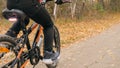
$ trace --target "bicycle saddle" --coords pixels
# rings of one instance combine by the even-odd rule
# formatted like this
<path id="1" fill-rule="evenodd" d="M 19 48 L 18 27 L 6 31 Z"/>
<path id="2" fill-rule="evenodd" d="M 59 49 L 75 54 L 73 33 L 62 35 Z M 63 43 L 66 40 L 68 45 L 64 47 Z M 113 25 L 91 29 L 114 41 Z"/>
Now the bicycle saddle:
<path id="1" fill-rule="evenodd" d="M 2 12 L 3 18 L 4 16 L 7 20 L 8 19 L 12 17 L 17 18 L 24 20 L 26 16 L 26 15 L 23 11 L 16 9 L 12 9 L 10 10 L 6 8 L 6 10 L 5 8 Z"/>

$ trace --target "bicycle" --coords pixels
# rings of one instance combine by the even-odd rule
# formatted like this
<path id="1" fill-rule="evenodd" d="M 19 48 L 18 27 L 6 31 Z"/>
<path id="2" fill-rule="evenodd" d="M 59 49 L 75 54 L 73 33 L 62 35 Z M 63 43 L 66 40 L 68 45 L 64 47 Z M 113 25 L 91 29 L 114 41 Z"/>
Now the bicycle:
<path id="1" fill-rule="evenodd" d="M 43 59 L 43 55 L 42 55 L 43 53 L 42 44 L 43 46 L 42 42 L 43 44 L 42 40 L 44 39 L 44 35 L 43 37 L 42 30 L 45 28 L 42 28 L 42 26 L 36 23 L 34 23 L 29 27 L 27 28 L 23 22 L 26 16 L 25 13 L 20 10 L 14 9 L 8 10 L 10 9 L 5 9 L 2 14 L 5 18 L 6 19 L 10 21 L 15 21 L 19 20 L 22 26 L 23 26 L 21 31 L 24 33 L 20 36 L 20 37 L 16 39 L 6 35 L 0 35 L 0 59 L 4 61 L 4 66 L 3 64 L 1 68 L 15 68 L 13 67 L 20 68 L 24 68 L 27 64 L 30 60 L 30 62 L 33 66 L 37 65 L 39 61 Z M 60 37 L 59 32 L 56 26 L 54 26 L 54 40 L 53 45 L 54 43 L 53 47 L 54 53 L 58 54 L 57 55 L 55 61 L 54 59 L 54 63 L 50 64 L 46 64 L 46 67 L 49 68 L 56 68 L 59 59 L 58 59 L 60 55 Z M 28 35 L 29 37 L 29 34 L 36 28 L 37 28 L 36 33 L 34 39 L 32 43 L 32 46 L 31 44 Z M 5 61 L 4 60 L 4 59 L 9 59 Z"/>

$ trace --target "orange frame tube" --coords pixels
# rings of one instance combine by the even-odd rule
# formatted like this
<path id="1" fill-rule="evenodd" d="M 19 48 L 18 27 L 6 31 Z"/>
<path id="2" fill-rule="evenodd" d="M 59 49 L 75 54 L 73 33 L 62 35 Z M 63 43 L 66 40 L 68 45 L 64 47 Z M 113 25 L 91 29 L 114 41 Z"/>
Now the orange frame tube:
<path id="1" fill-rule="evenodd" d="M 38 42 L 40 38 L 41 33 L 42 35 L 43 28 L 44 27 L 40 26 L 40 30 L 36 39 L 36 42 Z"/>
<path id="2" fill-rule="evenodd" d="M 36 23 L 34 24 L 33 25 L 31 28 L 32 31 L 39 25 Z"/>
<path id="3" fill-rule="evenodd" d="M 36 42 L 38 42 L 41 34 L 42 34 L 43 28 L 44 27 L 40 26 L 40 30 L 36 39 Z M 18 54 L 17 58 L 19 59 L 24 49 L 25 48 L 21 48 L 21 49 Z M 31 28 L 32 31 L 39 25 L 36 23 L 34 24 L 33 25 Z M 26 62 L 19 68 L 25 68 L 25 67 L 29 60 L 24 61 Z"/>

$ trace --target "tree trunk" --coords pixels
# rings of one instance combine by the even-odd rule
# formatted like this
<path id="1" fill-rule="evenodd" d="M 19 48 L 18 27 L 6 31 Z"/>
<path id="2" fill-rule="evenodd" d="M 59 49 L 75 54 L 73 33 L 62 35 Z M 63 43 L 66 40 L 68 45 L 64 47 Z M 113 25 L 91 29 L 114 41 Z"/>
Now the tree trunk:
<path id="1" fill-rule="evenodd" d="M 55 20 L 57 19 L 57 4 L 55 4 L 54 7 L 53 15 Z"/>
<path id="2" fill-rule="evenodd" d="M 72 3 L 71 4 L 71 17 L 74 18 L 76 8 L 77 0 L 74 1 L 76 2 Z"/>
<path id="3" fill-rule="evenodd" d="M 110 0 L 110 9 L 111 9 L 115 11 L 120 11 L 120 0 Z"/>
<path id="4" fill-rule="evenodd" d="M 105 8 L 104 1 L 105 0 L 98 0 L 98 2 L 103 8 L 104 9 Z"/>

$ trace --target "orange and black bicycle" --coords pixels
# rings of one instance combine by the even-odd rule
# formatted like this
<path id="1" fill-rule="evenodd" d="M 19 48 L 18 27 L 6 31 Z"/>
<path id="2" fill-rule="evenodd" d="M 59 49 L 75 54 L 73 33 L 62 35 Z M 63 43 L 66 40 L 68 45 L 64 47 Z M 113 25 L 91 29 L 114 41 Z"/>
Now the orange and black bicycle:
<path id="1" fill-rule="evenodd" d="M 29 27 L 27 28 L 23 22 L 26 16 L 25 13 L 20 10 L 14 9 L 10 10 L 6 9 L 3 11 L 3 15 L 7 20 L 12 21 L 17 21 L 19 17 L 20 22 L 23 27 L 22 28 L 22 32 L 23 32 L 21 36 L 19 38 L 15 39 L 9 36 L 5 35 L 0 35 L 0 68 L 25 68 L 26 64 L 29 62 L 34 66 L 38 64 L 39 60 L 42 60 L 43 58 L 43 54 L 44 50 L 42 46 L 43 45 L 45 44 L 42 44 L 43 42 L 44 37 L 42 33 L 43 29 L 42 26 L 36 23 L 34 23 Z M 56 60 L 53 61 L 56 61 L 52 64 L 46 64 L 47 68 L 56 68 L 58 61 L 58 59 L 60 55 L 60 38 L 58 30 L 54 25 L 54 36 L 53 49 L 54 51 L 57 55 Z M 36 33 L 34 39 L 32 44 L 30 40 L 29 42 L 29 36 L 28 38 L 29 34 L 36 28 L 37 28 Z"/>

